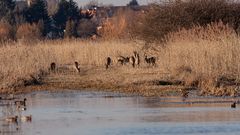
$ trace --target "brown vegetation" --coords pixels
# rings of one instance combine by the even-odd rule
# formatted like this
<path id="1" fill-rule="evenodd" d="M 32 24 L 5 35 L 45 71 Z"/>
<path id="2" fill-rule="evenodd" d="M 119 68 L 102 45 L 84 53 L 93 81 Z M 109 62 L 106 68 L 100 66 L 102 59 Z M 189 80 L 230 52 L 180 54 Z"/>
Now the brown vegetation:
<path id="1" fill-rule="evenodd" d="M 17 29 L 16 36 L 19 41 L 28 42 L 36 41 L 37 40 L 41 39 L 41 30 L 39 25 L 37 24 L 32 24 L 27 23 L 20 25 Z"/>
<path id="2" fill-rule="evenodd" d="M 182 80 L 185 84 L 187 86 L 193 87 L 201 89 L 201 93 L 205 95 L 232 96 L 237 94 L 239 82 L 238 82 L 240 66 L 238 61 L 240 57 L 239 42 L 239 38 L 236 33 L 232 28 L 227 25 L 225 25 L 221 22 L 211 24 L 206 27 L 196 26 L 189 30 L 183 29 L 177 32 L 169 34 L 168 39 L 163 50 L 165 51 L 163 56 L 161 56 L 161 63 L 166 63 L 168 66 L 162 65 L 171 72 L 174 78 Z M 220 81 L 224 78 L 225 81 Z"/>
<path id="3" fill-rule="evenodd" d="M 138 14 L 141 21 L 132 23 L 125 12 L 121 12 L 116 16 L 104 20 L 100 28 L 96 33 L 93 39 L 98 35 L 104 39 L 96 41 L 71 39 L 69 38 L 63 40 L 47 41 L 40 41 L 34 46 L 29 46 L 29 42 L 6 43 L 6 45 L 1 47 L 0 58 L 0 86 L 3 90 L 11 88 L 15 89 L 20 86 L 26 86 L 34 84 L 41 84 L 55 82 L 53 85 L 65 88 L 72 88 L 71 86 L 77 86 L 73 88 L 90 88 L 114 89 L 126 91 L 132 93 L 139 93 L 145 96 L 161 96 L 163 91 L 169 90 L 172 96 L 178 93 L 184 97 L 188 97 L 191 89 L 198 90 L 198 95 L 229 96 L 238 96 L 240 91 L 240 81 L 239 77 L 240 65 L 240 38 L 238 34 L 238 6 L 224 0 L 218 0 L 214 1 L 206 0 L 199 0 L 195 1 L 189 0 L 189 1 L 170 3 L 163 5 L 153 5 L 151 9 L 147 13 L 143 12 Z M 35 24 L 25 24 L 20 26 L 17 31 L 17 38 L 30 40 L 40 38 L 41 28 Z M 97 23 L 86 21 L 78 26 L 78 33 L 84 37 L 86 27 L 87 32 L 94 33 Z M 66 32 L 66 37 L 70 37 L 77 33 L 70 33 L 75 25 L 69 22 Z M 146 41 L 152 42 L 152 44 L 146 44 L 141 40 L 130 40 L 132 34 L 137 37 L 142 37 Z M 2 26 L 0 29 L 0 33 L 6 34 L 9 32 Z M 70 67 L 79 73 L 68 74 Z M 111 64 L 111 70 L 104 70 L 110 66 Z M 138 68 L 130 68 L 135 66 L 138 65 Z M 165 42 L 153 42 L 159 40 Z M 136 24 L 133 27 L 129 24 Z M 134 30 L 131 33 L 127 30 Z"/>
<path id="4" fill-rule="evenodd" d="M 14 29 L 10 24 L 3 21 L 1 21 L 0 24 L 0 42 L 4 42 L 7 41 L 15 39 L 14 38 Z"/>
<path id="5" fill-rule="evenodd" d="M 97 25 L 94 21 L 86 19 L 82 19 L 82 21 L 81 19 L 77 28 L 77 35 L 78 33 L 79 37 L 84 38 L 89 37 L 94 34 L 96 33 L 96 29 Z"/>
<path id="6" fill-rule="evenodd" d="M 182 0 L 172 1 L 169 0 L 168 2 L 165 2 L 149 5 L 149 10 L 143 16 L 135 25 L 135 32 L 136 36 L 148 42 L 157 42 L 162 41 L 165 35 L 171 32 L 175 32 L 183 28 L 189 29 L 195 26 L 195 25 L 206 26 L 211 23 L 221 21 L 225 24 L 227 24 L 237 31 L 239 30 L 240 20 L 239 12 L 240 10 L 240 4 L 237 2 L 225 0 L 188 0 L 180 1 Z"/>
<path id="7" fill-rule="evenodd" d="M 84 65 L 88 65 L 93 67 L 98 66 L 105 66 L 105 58 L 109 56 L 116 56 L 119 54 L 129 54 L 136 50 L 137 46 L 131 43 L 113 42 L 103 42 L 99 43 L 86 41 L 74 40 L 63 40 L 59 41 L 43 41 L 38 43 L 34 46 L 30 46 L 25 43 L 19 42 L 13 45 L 8 45 L 1 47 L 0 58 L 1 62 L 0 66 L 1 70 L 0 74 L 1 88 L 12 88 L 30 83 L 25 80 L 40 80 L 42 75 L 49 69 L 51 63 L 54 62 L 56 63 L 56 67 L 60 64 L 65 64 L 74 63 L 75 60 L 81 62 L 78 64 Z M 129 48 L 126 51 L 125 48 Z"/>
<path id="8" fill-rule="evenodd" d="M 78 61 L 81 66 L 81 72 L 78 74 L 70 74 L 71 78 L 77 78 L 77 80 L 73 80 L 66 84 L 69 80 L 58 81 L 59 87 L 68 85 L 63 88 L 69 88 L 70 84 L 76 83 L 75 88 L 87 88 L 121 89 L 127 92 L 140 93 L 145 96 L 162 95 L 162 92 L 166 92 L 166 89 L 176 91 L 171 94 L 178 92 L 187 98 L 189 90 L 194 89 L 198 89 L 199 95 L 232 96 L 239 96 L 240 86 L 239 76 L 240 64 L 238 60 L 240 59 L 240 39 L 234 30 L 228 26 L 220 22 L 211 24 L 206 27 L 196 26 L 189 30 L 183 29 L 177 32 L 171 33 L 167 36 L 165 44 L 158 48 L 160 50 L 142 50 L 144 45 L 140 42 L 131 42 L 122 40 L 108 41 L 101 41 L 97 42 L 93 41 L 68 40 L 50 41 L 40 42 L 35 46 L 29 46 L 19 43 L 13 46 L 7 46 L 1 47 L 0 60 L 3 62 L 0 64 L 1 72 L 1 88 L 14 88 L 20 86 L 25 86 L 33 84 L 44 84 L 43 79 L 49 76 L 47 72 L 50 67 L 52 62 L 56 62 L 58 80 L 62 75 L 66 75 L 66 68 L 59 72 L 61 68 L 66 65 L 73 66 L 76 71 L 76 66 L 73 61 Z M 145 59 L 144 54 L 148 53 L 147 61 L 143 61 L 137 68 L 131 68 L 131 65 L 121 66 L 117 62 L 125 63 L 125 59 L 129 58 L 126 64 L 130 62 L 130 56 L 135 56 L 135 52 L 139 52 L 140 59 Z M 111 63 L 111 70 L 105 70 L 106 64 L 109 66 Z M 154 65 L 153 61 L 157 65 L 149 68 L 148 64 Z M 106 60 L 109 56 L 112 62 Z M 150 59 L 149 56 L 156 56 Z"/>
<path id="9" fill-rule="evenodd" d="M 101 38 L 108 40 L 111 39 L 117 39 L 128 38 L 129 34 L 128 36 L 129 29 L 128 31 L 128 23 L 130 15 L 128 15 L 129 11 L 127 10 L 119 10 L 113 17 L 104 19 L 101 25 L 101 27 L 99 27 L 98 31 L 97 31 Z"/>

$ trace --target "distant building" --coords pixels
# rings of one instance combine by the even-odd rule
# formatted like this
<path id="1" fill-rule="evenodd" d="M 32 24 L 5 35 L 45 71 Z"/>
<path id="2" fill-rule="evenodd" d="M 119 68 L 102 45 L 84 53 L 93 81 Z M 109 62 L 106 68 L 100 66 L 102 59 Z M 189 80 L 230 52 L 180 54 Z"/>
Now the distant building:
<path id="1" fill-rule="evenodd" d="M 30 6 L 32 5 L 30 4 L 33 4 L 35 0 L 25 0 L 27 1 L 27 5 Z"/>

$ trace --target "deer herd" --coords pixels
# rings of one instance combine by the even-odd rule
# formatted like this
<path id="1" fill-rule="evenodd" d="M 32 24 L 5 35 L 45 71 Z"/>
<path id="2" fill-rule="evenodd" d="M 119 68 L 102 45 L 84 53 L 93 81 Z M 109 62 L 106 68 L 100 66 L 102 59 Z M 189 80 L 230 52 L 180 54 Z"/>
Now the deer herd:
<path id="1" fill-rule="evenodd" d="M 140 56 L 138 52 L 134 51 L 132 56 L 126 56 L 118 55 L 120 56 L 116 57 L 116 61 L 117 65 L 121 65 L 122 66 L 127 65 L 131 65 L 134 69 L 137 65 L 138 68 L 140 66 L 141 60 Z M 71 69 L 75 70 L 75 71 L 80 73 L 80 67 L 79 63 L 75 61 L 74 64 L 72 64 L 61 66 L 57 66 L 55 62 L 52 62 L 50 65 L 50 66 L 49 70 L 53 72 L 58 71 L 56 70 L 65 67 L 65 69 Z M 157 58 L 152 56 L 150 57 L 145 54 L 144 55 L 144 60 L 147 65 L 152 67 L 156 66 L 156 62 Z M 113 58 L 109 57 L 107 57 L 105 61 L 105 68 L 108 69 L 113 65 Z"/>
<path id="2" fill-rule="evenodd" d="M 126 64 L 130 63 L 134 69 L 137 64 L 138 68 L 140 65 L 140 57 L 139 53 L 138 53 L 135 51 L 134 51 L 132 56 L 125 56 L 127 57 L 121 56 L 121 55 L 117 57 L 117 63 L 123 66 L 124 65 L 128 65 Z M 146 63 L 150 66 L 156 66 L 156 57 L 148 57 L 145 53 L 144 55 L 144 59 Z M 110 57 L 107 58 L 106 69 L 108 69 L 108 67 L 113 63 L 111 63 L 112 61 Z"/>

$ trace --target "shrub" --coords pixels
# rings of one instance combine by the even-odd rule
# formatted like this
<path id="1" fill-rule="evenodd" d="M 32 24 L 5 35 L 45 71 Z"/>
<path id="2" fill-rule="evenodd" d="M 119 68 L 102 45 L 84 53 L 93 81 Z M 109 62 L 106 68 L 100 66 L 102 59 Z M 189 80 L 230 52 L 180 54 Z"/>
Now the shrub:
<path id="1" fill-rule="evenodd" d="M 114 16 L 110 18 L 106 18 L 103 22 L 102 24 L 102 28 L 97 31 L 100 36 L 104 39 L 114 39 L 121 38 L 125 38 L 129 35 L 127 35 L 128 31 L 127 26 L 128 28 L 128 21 L 127 19 L 128 15 L 128 10 L 119 10 Z"/>
<path id="2" fill-rule="evenodd" d="M 78 36 L 84 38 L 89 37 L 95 34 L 96 34 L 96 30 L 97 24 L 92 21 L 93 20 L 85 19 L 81 19 L 77 28 L 77 32 Z"/>
<path id="3" fill-rule="evenodd" d="M 26 23 L 21 25 L 20 25 L 17 30 L 16 36 L 18 40 L 26 42 L 33 41 L 40 39 L 41 39 L 41 34 L 42 36 L 40 28 L 41 27 L 37 24 L 33 23 L 33 24 Z"/>
<path id="4" fill-rule="evenodd" d="M 14 39 L 14 28 L 9 24 L 2 21 L 0 23 L 0 42 L 3 42 Z"/>
<path id="5" fill-rule="evenodd" d="M 168 34 L 166 43 L 161 52 L 158 56 L 161 62 L 159 66 L 163 68 L 167 71 L 171 73 L 174 79 L 180 80 L 184 82 L 186 86 L 193 86 L 201 89 L 201 94 L 208 95 L 235 95 L 236 84 L 239 84 L 240 58 L 240 42 L 239 37 L 232 27 L 228 25 L 224 25 L 222 21 L 218 23 L 212 23 L 204 27 L 199 25 L 195 26 L 191 29 L 182 29 L 176 32 Z"/>
<path id="6" fill-rule="evenodd" d="M 38 23 L 42 21 L 43 25 L 43 30 L 41 31 L 43 36 L 46 36 L 49 31 L 50 33 L 51 25 L 50 27 L 51 23 L 51 22 L 50 18 L 48 14 L 47 7 L 47 2 L 44 0 L 34 0 L 32 4 L 27 8 L 26 9 L 25 11 L 24 9 L 24 15 L 27 22 L 32 24 L 33 23 Z"/>
<path id="7" fill-rule="evenodd" d="M 188 0 L 184 1 L 178 1 L 155 4 L 151 4 L 149 11 L 145 16 L 142 21 L 142 25 L 138 28 L 139 32 L 141 38 L 149 42 L 160 41 L 164 38 L 164 36 L 170 32 L 175 32 L 182 28 L 186 28 L 187 29 L 191 28 L 196 25 L 205 26 L 210 23 L 222 21 L 224 24 L 228 24 L 232 27 L 237 31 L 239 29 L 240 21 L 240 13 L 239 15 L 240 8 L 240 4 L 235 2 L 230 2 L 226 0 Z"/>

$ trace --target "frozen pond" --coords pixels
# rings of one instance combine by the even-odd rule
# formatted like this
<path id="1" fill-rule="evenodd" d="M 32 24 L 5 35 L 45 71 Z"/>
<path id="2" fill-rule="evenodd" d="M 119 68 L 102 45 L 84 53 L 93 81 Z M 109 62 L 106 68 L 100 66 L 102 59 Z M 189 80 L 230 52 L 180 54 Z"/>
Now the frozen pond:
<path id="1" fill-rule="evenodd" d="M 149 98 L 133 96 L 130 97 L 116 94 L 93 92 L 72 92 L 55 93 L 43 92 L 36 92 L 26 95 L 27 101 L 27 110 L 25 111 L 17 110 L 15 105 L 5 105 L 8 104 L 13 104 L 12 101 L 0 101 L 0 134 L 7 135 L 61 135 L 143 135 L 177 135 L 234 135 L 240 134 L 240 110 L 238 107 L 234 109 L 230 108 L 230 102 L 218 103 L 201 103 L 187 104 L 179 102 L 172 102 L 172 100 L 165 100 L 154 98 Z M 32 115 L 32 122 L 25 122 L 18 119 L 17 123 L 6 122 L 5 118 L 16 115 L 23 116 Z"/>

